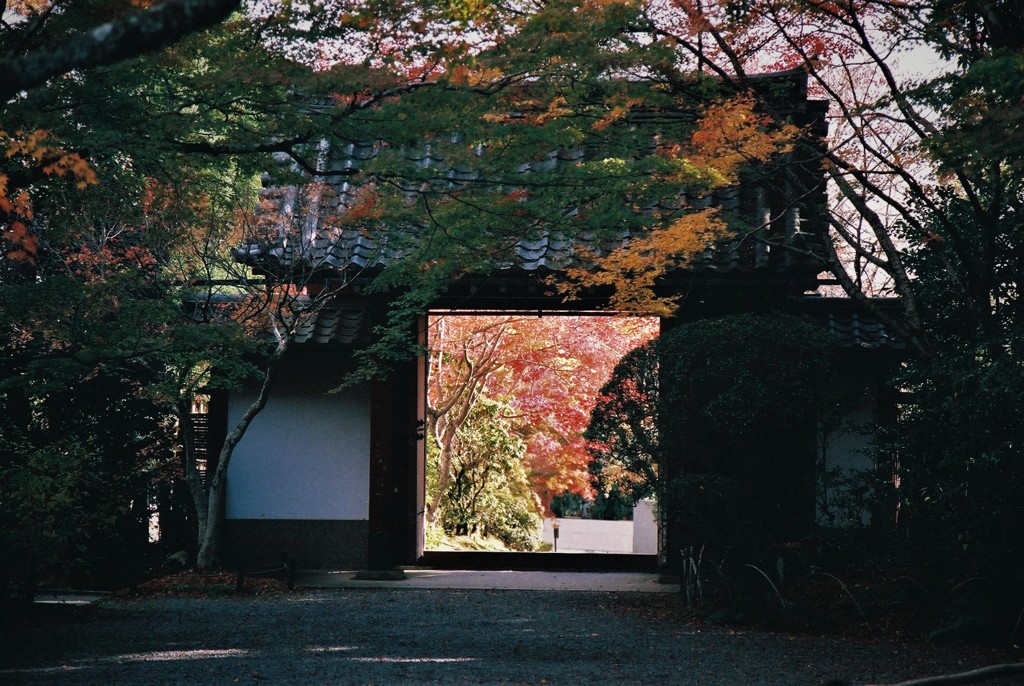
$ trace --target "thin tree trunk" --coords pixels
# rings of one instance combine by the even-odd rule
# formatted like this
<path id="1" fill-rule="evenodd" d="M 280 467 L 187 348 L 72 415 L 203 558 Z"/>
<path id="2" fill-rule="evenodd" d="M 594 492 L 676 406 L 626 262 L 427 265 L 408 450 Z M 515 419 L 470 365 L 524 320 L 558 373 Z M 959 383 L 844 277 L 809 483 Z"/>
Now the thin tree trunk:
<path id="1" fill-rule="evenodd" d="M 452 434 L 450 425 L 447 431 L 442 433 L 440 428 L 441 418 L 434 418 L 429 429 L 433 435 L 438 448 L 438 482 L 427 509 L 427 517 L 429 524 L 434 522 L 441 500 L 451 481 L 450 468 L 451 470 Z"/>
<path id="2" fill-rule="evenodd" d="M 221 556 L 224 510 L 227 482 L 226 474 L 233 451 L 257 415 L 265 408 L 279 364 L 289 345 L 290 336 L 282 339 L 268 361 L 264 371 L 263 381 L 256 399 L 250 405 L 232 431 L 228 433 L 220 452 L 216 469 L 209 483 L 205 535 L 201 537 L 196 566 L 201 570 L 213 569 L 219 566 Z"/>
<path id="3" fill-rule="evenodd" d="M 486 389 L 489 375 L 501 367 L 503 363 L 497 359 L 496 352 L 505 331 L 507 320 L 497 326 L 497 332 L 493 337 L 484 341 L 484 351 L 478 359 L 471 358 L 469 342 L 462 340 L 461 363 L 465 368 L 465 373 L 459 382 L 453 385 L 454 389 L 448 397 L 443 398 L 428 406 L 428 431 L 434 436 L 439 452 L 438 484 L 427 508 L 427 521 L 433 524 L 443 496 L 452 481 L 450 473 L 452 452 L 458 429 L 465 424 L 474 406 Z M 436 352 L 436 362 L 432 358 L 429 373 L 431 378 L 439 378 L 444 361 L 443 334 L 441 335 L 441 346 Z M 494 327 L 489 325 L 475 333 L 481 336 Z"/>

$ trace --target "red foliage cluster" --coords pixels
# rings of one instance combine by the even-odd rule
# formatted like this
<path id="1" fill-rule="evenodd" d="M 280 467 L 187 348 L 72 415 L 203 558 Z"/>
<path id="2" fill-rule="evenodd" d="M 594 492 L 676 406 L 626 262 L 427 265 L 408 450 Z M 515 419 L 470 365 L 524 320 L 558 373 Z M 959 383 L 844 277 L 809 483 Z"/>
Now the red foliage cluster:
<path id="1" fill-rule="evenodd" d="M 443 325 L 431 325 L 429 345 L 433 354 L 428 396 L 432 409 L 470 383 L 479 383 L 479 394 L 504 402 L 510 419 L 527 447 L 526 465 L 545 508 L 556 495 L 572 491 L 590 499 L 594 494 L 587 466 L 591 458 L 583 437 L 600 389 L 624 354 L 658 334 L 658 320 L 651 318 L 544 316 L 443 316 Z M 492 350 L 495 364 L 480 365 L 483 349 Z"/>

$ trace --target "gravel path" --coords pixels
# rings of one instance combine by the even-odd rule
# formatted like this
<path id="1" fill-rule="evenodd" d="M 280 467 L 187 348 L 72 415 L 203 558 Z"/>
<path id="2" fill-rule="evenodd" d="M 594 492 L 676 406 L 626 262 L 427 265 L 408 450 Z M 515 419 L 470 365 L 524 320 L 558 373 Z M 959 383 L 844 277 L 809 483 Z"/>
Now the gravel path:
<path id="1" fill-rule="evenodd" d="M 704 686 L 819 685 L 837 677 L 858 684 L 892 681 L 981 666 L 987 661 L 976 652 L 945 647 L 855 643 L 831 638 L 803 637 L 696 627 L 669 610 L 678 597 L 665 594 L 458 590 L 354 590 L 348 589 L 251 598 L 110 600 L 75 621 L 21 627 L 0 644 L 0 683 L 93 684 L 689 684 Z"/>

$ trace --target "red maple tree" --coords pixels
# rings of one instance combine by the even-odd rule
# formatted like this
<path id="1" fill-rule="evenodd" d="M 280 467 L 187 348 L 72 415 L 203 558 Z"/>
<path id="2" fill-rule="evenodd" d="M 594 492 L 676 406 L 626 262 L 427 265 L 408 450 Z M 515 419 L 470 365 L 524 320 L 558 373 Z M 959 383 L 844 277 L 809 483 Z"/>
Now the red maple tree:
<path id="1" fill-rule="evenodd" d="M 554 496 L 571 491 L 590 499 L 595 495 L 587 467 L 591 459 L 583 436 L 601 386 L 606 382 L 617 362 L 630 350 L 658 334 L 658 320 L 651 318 L 567 316 L 467 315 L 447 314 L 433 318 L 429 332 L 430 368 L 428 387 L 428 427 L 439 448 L 440 478 L 439 493 L 446 485 L 446 451 L 476 400 L 485 396 L 503 403 L 515 431 L 527 446 L 525 463 L 537 493 L 546 509 Z M 432 510 L 436 510 L 440 493 L 431 494 Z"/>

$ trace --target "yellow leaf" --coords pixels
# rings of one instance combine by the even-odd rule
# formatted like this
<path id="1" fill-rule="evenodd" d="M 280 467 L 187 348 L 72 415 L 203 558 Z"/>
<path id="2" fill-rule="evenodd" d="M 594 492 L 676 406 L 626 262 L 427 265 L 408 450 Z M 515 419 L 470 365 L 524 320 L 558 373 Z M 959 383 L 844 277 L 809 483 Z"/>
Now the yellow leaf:
<path id="1" fill-rule="evenodd" d="M 774 155 L 787 153 L 791 148 L 798 133 L 796 127 L 787 124 L 777 128 L 772 128 L 772 119 L 755 111 L 755 100 L 749 95 L 741 95 L 733 99 L 715 104 L 706 109 L 698 124 L 697 130 L 692 134 L 689 160 L 694 166 L 703 167 L 715 186 L 723 186 L 735 183 L 741 167 L 752 162 L 764 162 Z"/>
<path id="2" fill-rule="evenodd" d="M 604 255 L 593 254 L 582 256 L 591 263 L 567 269 L 568 282 L 556 284 L 561 293 L 571 299 L 586 288 L 608 286 L 614 288 L 610 306 L 619 311 L 662 316 L 669 316 L 675 310 L 675 298 L 658 297 L 655 290 L 658 279 L 673 270 L 685 267 L 694 257 L 708 248 L 712 242 L 728 235 L 727 226 L 717 215 L 717 209 L 711 208 L 696 212 L 690 212 L 677 217 L 664 226 L 655 228 Z"/>

